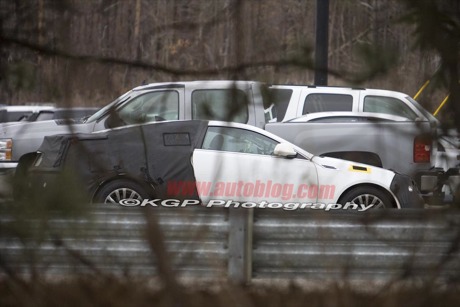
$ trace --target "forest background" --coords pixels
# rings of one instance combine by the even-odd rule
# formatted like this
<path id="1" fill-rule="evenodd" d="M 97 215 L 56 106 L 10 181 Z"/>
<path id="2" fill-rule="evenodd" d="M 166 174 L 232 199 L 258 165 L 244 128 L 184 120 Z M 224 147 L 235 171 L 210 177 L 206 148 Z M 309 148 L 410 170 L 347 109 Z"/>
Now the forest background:
<path id="1" fill-rule="evenodd" d="M 124 92 L 143 83 L 179 80 L 214 79 L 240 79 L 264 81 L 271 84 L 313 84 L 316 16 L 316 0 L 218 0 L 208 1 L 186 0 L 93 0 L 89 1 L 69 0 L 0 0 L 1 29 L 0 34 L 0 104 L 20 104 L 34 102 L 53 102 L 63 106 L 103 106 Z M 426 81 L 432 80 L 418 100 L 432 113 L 451 90 L 442 56 L 430 43 L 439 39 L 439 31 L 457 38 L 445 37 L 445 41 L 457 46 L 457 77 L 458 71 L 459 3 L 453 0 L 433 1 L 389 0 L 329 0 L 329 49 L 328 53 L 329 73 L 328 84 L 377 88 L 400 91 L 414 96 Z"/>

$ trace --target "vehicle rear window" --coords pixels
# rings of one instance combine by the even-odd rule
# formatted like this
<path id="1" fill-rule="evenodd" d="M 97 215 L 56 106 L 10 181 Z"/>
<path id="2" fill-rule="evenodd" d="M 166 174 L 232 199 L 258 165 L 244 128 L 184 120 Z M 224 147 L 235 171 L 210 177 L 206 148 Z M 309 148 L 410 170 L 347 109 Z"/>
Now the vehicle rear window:
<path id="1" fill-rule="evenodd" d="M 209 90 L 195 90 L 192 94 L 192 119 L 211 120 L 218 120 L 243 123 L 248 123 L 248 101 L 244 91 L 236 89 L 211 89 Z"/>
<path id="2" fill-rule="evenodd" d="M 351 95 L 335 94 L 310 94 L 306 97 L 302 114 L 306 114 L 318 112 L 341 111 L 352 111 L 353 105 L 353 98 Z"/>
<path id="3" fill-rule="evenodd" d="M 407 118 L 411 120 L 415 120 L 417 118 L 417 114 L 409 107 L 402 101 L 396 98 L 381 96 L 366 96 L 364 100 L 363 111 L 368 112 L 381 113 L 395 115 Z"/>

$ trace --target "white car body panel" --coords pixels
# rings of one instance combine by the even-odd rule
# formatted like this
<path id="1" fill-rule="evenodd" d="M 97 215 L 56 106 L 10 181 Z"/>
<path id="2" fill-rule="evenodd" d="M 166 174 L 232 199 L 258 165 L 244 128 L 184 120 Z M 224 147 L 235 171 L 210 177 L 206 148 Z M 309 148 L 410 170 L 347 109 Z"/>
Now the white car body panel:
<path id="1" fill-rule="evenodd" d="M 347 189 L 360 184 L 375 185 L 390 193 L 395 200 L 399 208 L 400 206 L 395 196 L 390 189 L 391 183 L 395 175 L 394 172 L 380 168 L 344 160 L 315 156 L 288 142 L 297 153 L 306 159 L 297 158 L 291 159 L 282 157 L 266 156 L 255 154 L 240 153 L 202 149 L 195 149 L 192 158 L 192 162 L 197 182 L 236 182 L 241 181 L 254 183 L 258 180 L 262 182 L 284 183 L 291 184 L 294 188 L 294 193 L 292 197 L 282 201 L 291 202 L 306 202 L 337 203 L 340 197 Z M 286 141 L 264 130 L 251 126 L 233 123 L 227 123 L 211 121 L 208 127 L 233 127 L 255 132 L 270 138 L 280 143 L 287 143 Z M 298 196 L 295 191 L 302 184 L 317 185 L 318 189 L 315 197 L 307 198 Z M 235 195 L 231 200 L 238 201 L 250 201 L 254 202 L 265 201 L 280 201 L 280 198 L 254 197 L 254 195 L 247 197 Z M 230 200 L 226 195 L 199 195 L 205 204 L 212 199 Z M 320 187 L 329 187 L 333 186 L 333 196 L 321 198 Z"/>
<path id="2" fill-rule="evenodd" d="M 243 201 L 248 200 L 256 202 L 266 201 L 273 202 L 279 201 L 281 197 L 284 201 L 295 202 L 318 202 L 317 193 L 310 193 L 311 197 L 308 197 L 308 193 L 305 193 L 307 197 L 301 198 L 295 193 L 295 189 L 301 184 L 305 184 L 309 187 L 318 185 L 316 166 L 311 161 L 303 159 L 289 159 L 281 157 L 246 153 L 229 152 L 210 150 L 196 149 L 193 154 L 193 165 L 197 182 L 206 182 L 239 183 L 260 188 L 251 193 L 251 188 L 246 189 L 240 193 L 226 193 L 226 195 L 208 195 L 200 194 L 200 197 L 206 204 L 212 199 Z M 268 186 L 272 187 L 276 185 L 281 187 L 280 193 L 274 191 L 272 193 L 268 191 Z"/>

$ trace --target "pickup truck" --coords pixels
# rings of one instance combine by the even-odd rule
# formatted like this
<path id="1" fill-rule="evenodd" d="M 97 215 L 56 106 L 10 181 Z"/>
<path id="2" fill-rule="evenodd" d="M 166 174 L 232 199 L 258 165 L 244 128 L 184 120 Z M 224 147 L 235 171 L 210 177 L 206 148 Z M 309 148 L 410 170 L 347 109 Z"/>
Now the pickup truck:
<path id="1" fill-rule="evenodd" d="M 438 120 L 409 95 L 399 92 L 376 89 L 298 85 L 271 85 L 270 90 L 273 105 L 265 111 L 269 122 L 289 122 L 302 115 L 307 117 L 296 121 L 299 126 L 293 132 L 294 125 L 286 131 L 279 125 L 267 126 L 266 129 L 302 147 L 308 146 L 313 153 L 381 166 L 412 176 L 420 185 L 426 186 L 420 190 L 441 190 L 444 182 L 449 182 L 449 186 L 457 186 L 460 179 L 458 170 L 460 157 L 458 139 L 445 135 Z M 369 113 L 360 119 L 361 123 L 367 116 L 368 125 L 341 122 L 326 114 L 315 118 L 314 114 L 337 111 L 363 113 Z M 379 114 L 385 114 L 393 117 L 389 122 L 371 126 L 369 119 Z M 320 150 L 311 149 L 318 143 L 326 145 Z M 311 142 L 308 144 L 301 138 L 308 138 Z M 344 128 L 349 134 L 339 133 Z M 358 132 L 357 127 L 365 130 Z M 451 192 L 447 186 L 447 195 Z M 357 140 L 363 141 L 358 146 Z M 315 134 L 309 129 L 313 127 Z M 378 132 L 378 128 L 386 128 Z M 325 143 L 324 135 L 327 135 Z"/>
<path id="2" fill-rule="evenodd" d="M 450 136 L 440 129 L 441 125 L 439 121 L 416 101 L 405 93 L 376 89 L 333 87 L 286 85 L 272 85 L 270 88 L 273 104 L 265 110 L 269 122 L 286 122 L 303 115 L 322 112 L 335 112 L 339 111 L 352 112 L 363 112 L 392 115 L 407 119 L 417 125 L 420 130 L 426 132 L 430 129 L 429 135 L 433 140 L 431 157 L 436 156 L 435 161 L 429 161 L 433 166 L 446 170 L 459 167 L 459 143 L 458 135 Z"/>
<path id="3" fill-rule="evenodd" d="M 138 123 L 172 120 L 199 119 L 227 120 L 244 123 L 263 128 L 265 124 L 264 103 L 267 89 L 265 84 L 253 81 L 196 81 L 161 83 L 154 83 L 134 88 L 107 105 L 85 120 L 80 122 L 72 123 L 62 120 L 53 120 L 10 125 L 4 124 L 0 125 L 0 173 L 6 174 L 17 173 L 22 174 L 35 159 L 36 153 L 45 136 L 58 134 L 77 133 L 88 133 Z M 19 162 L 22 162 L 20 167 L 16 168 Z"/>
<path id="4" fill-rule="evenodd" d="M 403 117 L 379 113 L 359 112 L 319 112 L 309 114 L 281 123 L 271 123 L 266 125 L 266 130 L 283 138 L 303 148 L 308 148 L 310 152 L 316 155 L 339 158 L 363 163 L 397 171 L 410 176 L 415 179 L 420 189 L 426 193 L 436 188 L 437 183 L 431 175 L 443 172 L 439 169 L 431 169 L 432 162 L 441 160 L 440 155 L 446 158 L 446 152 L 430 151 L 432 139 L 430 127 Z M 458 187 L 458 183 L 452 181 L 449 187 L 453 191 Z M 413 144 L 412 150 L 408 150 L 408 144 Z M 452 160 L 443 159 L 444 162 Z"/>
<path id="5" fill-rule="evenodd" d="M 436 135 L 438 126 L 430 114 L 408 96 L 402 93 L 380 90 L 328 87 L 277 85 L 268 87 L 263 83 L 252 81 L 195 81 L 160 83 L 154 83 L 135 88 L 120 97 L 81 123 L 69 125 L 60 121 L 48 121 L 10 126 L 0 126 L 0 169 L 13 171 L 20 162 L 15 174 L 23 174 L 34 160 L 38 148 L 46 135 L 73 133 L 88 133 L 133 124 L 169 120 L 201 119 L 206 120 L 224 120 L 248 124 L 272 131 L 272 123 L 266 124 L 267 114 L 266 110 L 271 106 L 271 113 L 277 113 L 276 121 L 286 121 L 310 113 L 330 111 L 349 111 L 383 113 L 408 118 L 408 122 L 386 123 L 391 129 L 387 129 L 385 138 L 379 137 L 381 131 L 375 129 L 374 125 L 363 125 L 360 134 L 341 134 L 335 122 L 321 125 L 336 141 L 331 140 L 328 144 L 331 148 L 326 152 L 333 157 L 349 159 L 355 155 L 356 149 L 343 150 L 342 144 L 360 137 L 364 132 L 375 136 L 374 141 L 366 143 L 367 150 L 360 149 L 359 152 L 376 152 L 376 146 L 379 151 L 389 152 L 394 148 L 410 154 L 401 156 L 394 155 L 394 171 L 407 174 L 423 173 L 426 180 L 435 182 L 441 174 L 439 170 L 434 169 L 434 159 L 437 149 Z M 300 144 L 297 139 L 302 128 L 283 135 L 283 137 L 308 151 L 309 144 Z M 405 142 L 395 142 L 403 133 L 397 129 L 404 126 Z M 355 159 L 355 162 L 370 162 L 367 156 L 365 160 Z M 295 127 L 288 124 L 282 123 L 288 127 Z"/>

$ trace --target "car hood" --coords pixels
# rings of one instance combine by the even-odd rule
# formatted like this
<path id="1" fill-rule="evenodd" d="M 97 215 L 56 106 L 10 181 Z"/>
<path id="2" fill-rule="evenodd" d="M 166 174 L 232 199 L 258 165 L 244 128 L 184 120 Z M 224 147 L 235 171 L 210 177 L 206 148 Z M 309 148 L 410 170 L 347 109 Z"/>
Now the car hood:
<path id="1" fill-rule="evenodd" d="M 94 124 L 74 123 L 67 125 L 63 125 L 54 120 L 49 121 L 31 122 L 18 123 L 14 124 L 5 123 L 0 125 L 0 138 L 16 138 L 14 139 L 22 138 L 22 136 L 32 137 L 33 135 L 40 136 L 57 134 L 79 132 L 91 132 L 92 128 Z"/>
<path id="2" fill-rule="evenodd" d="M 8 122 L 2 123 L 0 124 L 2 128 L 3 127 L 18 125 L 21 125 L 26 124 L 31 122 L 19 121 L 14 121 L 12 122 Z"/>
<path id="3" fill-rule="evenodd" d="M 395 172 L 389 170 L 374 166 L 355 162 L 336 158 L 317 156 L 313 156 L 312 160 L 318 167 L 326 169 L 345 171 L 348 171 L 354 174 L 362 174 L 364 177 L 372 175 L 373 176 L 378 176 L 391 178 L 395 176 Z"/>

